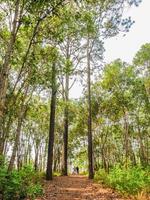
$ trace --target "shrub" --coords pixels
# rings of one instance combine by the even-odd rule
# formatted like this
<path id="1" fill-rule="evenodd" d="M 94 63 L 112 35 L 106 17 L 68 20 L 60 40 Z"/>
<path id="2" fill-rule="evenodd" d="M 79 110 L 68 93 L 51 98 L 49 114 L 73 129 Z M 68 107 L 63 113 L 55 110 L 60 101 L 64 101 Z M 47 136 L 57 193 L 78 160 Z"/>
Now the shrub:
<path id="1" fill-rule="evenodd" d="M 150 171 L 148 168 L 144 169 L 141 167 L 131 167 L 127 169 L 116 166 L 110 170 L 110 173 L 108 174 L 105 172 L 103 170 L 96 173 L 96 180 L 100 181 L 106 184 L 106 185 L 118 190 L 119 191 L 123 193 L 132 194 L 136 194 L 139 192 L 144 191 L 148 193 L 149 192 L 150 184 Z"/>
<path id="2" fill-rule="evenodd" d="M 39 174 L 35 172 L 31 166 L 27 166 L 23 167 L 20 171 L 14 170 L 10 173 L 7 172 L 7 170 L 6 166 L 1 166 L 0 169 L 0 191 L 2 194 L 4 200 L 18 200 L 26 198 L 24 197 L 29 197 L 30 199 L 34 199 L 37 195 L 41 195 L 42 193 L 42 188 L 40 184 L 39 185 L 40 178 Z"/>
<path id="3" fill-rule="evenodd" d="M 59 172 L 54 172 L 53 175 L 54 176 L 56 177 L 61 176 L 61 173 Z"/>
<path id="4" fill-rule="evenodd" d="M 103 183 L 107 184 L 108 182 L 108 174 L 106 173 L 104 169 L 100 169 L 100 170 L 96 172 L 95 176 L 95 180 L 101 183 Z"/>

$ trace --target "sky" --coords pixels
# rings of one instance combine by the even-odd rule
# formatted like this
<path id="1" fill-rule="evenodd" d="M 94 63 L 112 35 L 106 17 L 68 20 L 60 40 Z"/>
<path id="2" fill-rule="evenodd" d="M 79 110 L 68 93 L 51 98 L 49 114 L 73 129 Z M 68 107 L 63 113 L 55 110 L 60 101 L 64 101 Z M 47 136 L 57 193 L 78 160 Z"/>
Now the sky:
<path id="1" fill-rule="evenodd" d="M 106 48 L 105 57 L 105 61 L 109 63 L 115 59 L 120 58 L 124 61 L 131 63 L 133 58 L 136 53 L 144 43 L 149 43 L 150 41 L 150 27 L 149 23 L 150 17 L 150 0 L 143 0 L 139 7 L 133 7 L 128 10 L 125 14 L 127 15 L 125 16 L 131 16 L 131 17 L 135 22 L 128 33 L 127 33 L 125 37 L 121 35 L 115 37 L 110 39 L 107 39 L 107 41 L 105 41 L 105 50 Z"/>
<path id="2" fill-rule="evenodd" d="M 150 43 L 150 0 L 142 0 L 142 3 L 138 6 L 140 7 L 133 7 L 125 11 L 125 16 L 131 16 L 131 17 L 135 22 L 128 33 L 123 38 L 123 34 L 118 35 L 115 37 L 106 40 L 104 46 L 106 50 L 104 55 L 105 57 L 105 62 L 108 63 L 118 58 L 119 58 L 129 63 L 132 63 L 132 60 L 136 53 L 144 43 Z M 79 83 L 76 83 L 70 92 L 70 97 L 73 98 L 78 98 L 81 96 L 82 92 L 82 88 Z"/>

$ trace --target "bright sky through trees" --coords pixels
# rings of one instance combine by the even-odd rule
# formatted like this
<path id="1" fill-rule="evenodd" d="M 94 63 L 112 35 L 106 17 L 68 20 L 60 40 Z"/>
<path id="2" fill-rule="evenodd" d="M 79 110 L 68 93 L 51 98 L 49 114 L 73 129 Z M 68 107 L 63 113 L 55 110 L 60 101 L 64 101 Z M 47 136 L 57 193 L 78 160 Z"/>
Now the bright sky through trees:
<path id="1" fill-rule="evenodd" d="M 105 43 L 106 52 L 105 53 L 105 60 L 106 62 L 110 62 L 115 59 L 120 58 L 125 61 L 127 62 L 131 62 L 135 54 L 142 44 L 147 43 L 150 41 L 150 29 L 148 25 L 148 24 L 150 17 L 150 9 L 149 11 L 150 5 L 150 0 L 143 0 L 139 7 L 134 7 L 130 8 L 128 12 L 126 14 L 127 16 L 131 16 L 132 18 L 135 22 L 134 24 L 128 33 L 127 33 L 125 37 L 122 37 L 122 34 L 118 35 L 115 37 L 107 40 Z"/>
<path id="2" fill-rule="evenodd" d="M 109 199 L 126 200 L 150 200 L 150 63 L 150 36 L 149 23 L 150 15 L 149 11 L 150 5 L 150 0 L 35 0 L 0 0 L 0 137 L 0 200 L 19 200 L 23 199 L 34 200 L 38 199 L 73 200 Z"/>
<path id="3" fill-rule="evenodd" d="M 108 63 L 118 58 L 122 59 L 124 61 L 131 63 L 132 59 L 137 51 L 141 46 L 142 44 L 150 42 L 150 29 L 148 25 L 148 24 L 150 17 L 150 0 L 143 0 L 139 7 L 132 7 L 127 10 L 125 14 L 125 17 L 131 16 L 131 17 L 135 22 L 128 33 L 124 36 L 123 37 L 123 33 L 121 33 L 115 37 L 106 40 L 105 43 L 106 52 L 105 53 L 105 62 Z M 82 89 L 79 83 L 76 83 L 73 88 L 70 92 L 70 96 L 73 98 L 77 98 L 81 96 L 82 92 Z"/>

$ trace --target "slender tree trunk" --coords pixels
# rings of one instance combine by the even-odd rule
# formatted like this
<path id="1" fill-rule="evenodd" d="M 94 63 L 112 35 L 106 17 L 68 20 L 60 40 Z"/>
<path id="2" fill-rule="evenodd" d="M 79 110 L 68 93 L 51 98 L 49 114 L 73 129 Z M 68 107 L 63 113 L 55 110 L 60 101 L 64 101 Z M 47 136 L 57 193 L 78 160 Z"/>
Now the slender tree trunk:
<path id="1" fill-rule="evenodd" d="M 31 156 L 31 147 L 30 140 L 30 136 L 28 137 L 27 146 L 27 153 L 26 164 L 30 164 Z"/>
<path id="2" fill-rule="evenodd" d="M 18 121 L 16 133 L 15 142 L 14 144 L 12 153 L 8 168 L 8 171 L 12 171 L 14 164 L 16 156 L 17 150 L 18 150 L 18 146 L 20 138 L 21 130 L 22 125 L 25 113 L 24 108 L 20 113 L 20 115 L 18 119 Z"/>
<path id="3" fill-rule="evenodd" d="M 29 87 L 29 85 L 27 84 L 25 89 L 24 94 L 23 100 L 20 108 L 20 112 L 18 118 L 18 122 L 17 127 L 15 140 L 13 148 L 11 157 L 8 168 L 8 171 L 12 171 L 14 164 L 16 156 L 16 154 L 17 152 L 20 139 L 22 124 L 25 117 L 26 112 L 27 108 L 27 104 L 28 105 L 26 101 L 26 106 L 25 104 L 24 106 L 27 95 Z"/>
<path id="4" fill-rule="evenodd" d="M 124 113 L 124 138 L 125 146 L 124 144 L 125 152 L 125 167 L 128 168 L 128 164 L 129 154 L 129 130 L 128 123 L 127 114 L 125 110 Z"/>
<path id="5" fill-rule="evenodd" d="M 62 170 L 60 168 L 61 164 L 60 166 L 61 155 L 59 147 L 58 150 L 58 155 L 57 153 L 58 157 L 57 168 L 58 173 L 59 172 Z"/>
<path id="6" fill-rule="evenodd" d="M 34 167 L 35 171 L 38 171 L 39 167 L 38 166 L 39 162 L 38 164 L 39 152 L 38 146 L 37 148 L 36 146 L 35 156 L 35 160 Z"/>
<path id="7" fill-rule="evenodd" d="M 53 171 L 56 172 L 57 170 L 57 155 L 54 150 L 54 160 Z"/>
<path id="8" fill-rule="evenodd" d="M 133 149 L 131 139 L 132 139 L 131 137 L 129 141 L 129 145 L 130 159 L 131 161 L 133 166 L 136 166 L 136 159 Z"/>
<path id="9" fill-rule="evenodd" d="M 17 162 L 17 166 L 18 172 L 21 168 L 21 161 L 22 157 L 21 159 L 20 147 L 19 146 L 17 153 L 17 160 L 16 158 Z"/>
<path id="10" fill-rule="evenodd" d="M 57 92 L 56 87 L 56 69 L 55 64 L 53 64 L 52 69 L 52 89 L 51 102 L 50 119 L 49 135 L 48 150 L 47 168 L 46 175 L 46 179 L 48 180 L 52 180 L 53 176 L 52 177 L 53 161 L 53 154 L 54 138 L 55 122 L 55 117 L 56 101 L 56 90 Z"/>
<path id="11" fill-rule="evenodd" d="M 93 179 L 94 178 L 93 161 L 93 150 L 92 133 L 92 124 L 91 107 L 91 75 L 90 58 L 90 50 L 89 41 L 89 37 L 88 35 L 87 42 L 87 78 L 88 94 L 88 163 L 89 167 L 88 165 L 89 175 L 89 179 Z"/>
<path id="12" fill-rule="evenodd" d="M 7 145 L 7 141 L 9 137 L 9 134 L 12 123 L 13 119 L 12 121 L 12 116 L 10 113 L 9 119 L 7 123 L 5 122 L 4 121 L 5 126 L 4 124 L 5 127 L 3 129 L 4 133 L 3 131 L 3 139 L 2 143 L 3 155 L 5 155 L 5 149 L 7 148 L 5 148 Z"/>
<path id="13" fill-rule="evenodd" d="M 146 150 L 147 164 L 148 166 L 149 164 L 150 159 L 149 152 L 149 146 L 150 148 L 149 141 L 149 137 L 145 138 L 146 140 L 145 142 Z"/>
<path id="14" fill-rule="evenodd" d="M 69 76 L 67 72 L 66 77 L 65 93 L 65 102 L 64 117 L 64 127 L 63 142 L 63 169 L 62 171 L 63 175 L 67 176 L 68 174 L 68 108 L 69 92 Z"/>
<path id="15" fill-rule="evenodd" d="M 46 164 L 47 150 L 47 144 L 48 146 L 47 141 L 46 139 L 45 141 L 44 154 L 43 164 L 43 168 L 44 172 L 46 168 Z"/>
<path id="16" fill-rule="evenodd" d="M 139 123 L 138 121 L 138 135 L 140 147 L 140 161 L 142 166 L 145 166 L 147 163 L 146 152 L 144 147 L 143 140 L 140 128 Z"/>
<path id="17" fill-rule="evenodd" d="M 43 152 L 43 147 L 41 143 L 39 150 L 39 170 L 41 173 L 43 166 L 43 154 L 44 150 Z"/>
<path id="18" fill-rule="evenodd" d="M 64 126 L 63 143 L 63 161 L 62 165 L 63 165 L 62 173 L 65 177 L 66 176 L 68 175 L 68 130 L 69 126 L 68 121 L 69 123 L 68 116 L 68 109 L 69 93 L 69 73 L 67 70 L 69 70 L 69 69 L 66 70 L 65 80 L 65 89 L 64 93 L 65 101 L 64 118 Z M 67 61 L 70 59 L 70 55 L 69 50 L 70 42 L 69 37 L 67 41 L 66 57 Z M 67 66 L 66 67 L 67 69 Z"/>

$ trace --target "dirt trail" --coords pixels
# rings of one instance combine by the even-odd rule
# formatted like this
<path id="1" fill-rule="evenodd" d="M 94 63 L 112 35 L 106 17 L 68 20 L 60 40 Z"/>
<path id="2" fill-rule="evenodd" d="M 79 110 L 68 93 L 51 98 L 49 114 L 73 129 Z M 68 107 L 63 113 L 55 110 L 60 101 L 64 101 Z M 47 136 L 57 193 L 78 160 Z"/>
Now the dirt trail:
<path id="1" fill-rule="evenodd" d="M 112 191 L 114 190 L 104 188 L 100 185 L 95 183 L 91 180 L 89 180 L 84 176 L 70 176 L 68 177 L 57 177 L 52 181 L 46 182 L 45 185 L 45 193 L 43 197 L 41 198 L 35 199 L 38 200 L 125 200 L 125 199 L 121 197 L 121 196 L 114 192 Z"/>

